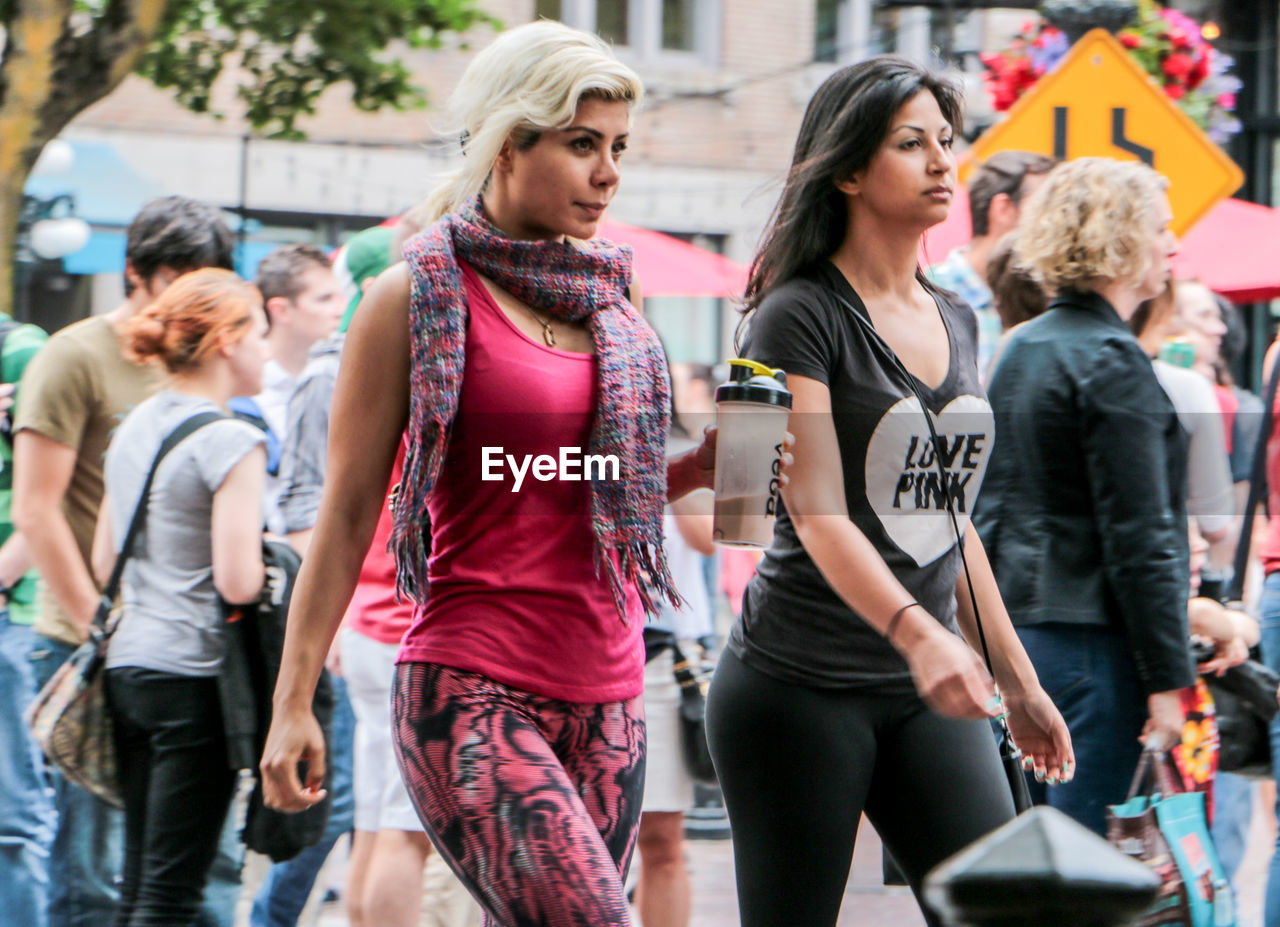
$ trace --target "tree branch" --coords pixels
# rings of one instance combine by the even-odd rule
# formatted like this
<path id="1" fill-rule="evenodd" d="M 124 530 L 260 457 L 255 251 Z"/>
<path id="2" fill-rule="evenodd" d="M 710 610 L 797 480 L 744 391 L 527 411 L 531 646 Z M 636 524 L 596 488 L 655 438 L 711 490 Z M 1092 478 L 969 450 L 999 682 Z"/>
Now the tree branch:
<path id="1" fill-rule="evenodd" d="M 135 69 L 143 53 L 158 32 L 169 0 L 111 0 L 89 31 L 77 36 L 66 34 L 58 49 L 56 78 L 53 89 L 41 110 L 42 121 L 53 129 L 53 136 L 81 111 L 110 93 Z"/>

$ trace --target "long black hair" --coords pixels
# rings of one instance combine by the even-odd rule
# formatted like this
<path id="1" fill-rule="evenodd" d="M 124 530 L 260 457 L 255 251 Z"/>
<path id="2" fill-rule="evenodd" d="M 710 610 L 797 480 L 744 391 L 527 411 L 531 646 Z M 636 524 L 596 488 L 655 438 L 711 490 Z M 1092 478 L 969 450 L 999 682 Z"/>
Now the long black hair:
<path id="1" fill-rule="evenodd" d="M 962 109 L 960 90 L 946 78 L 903 58 L 882 54 L 835 72 L 819 87 L 806 108 L 783 192 L 766 228 L 761 245 L 752 263 L 744 301 L 746 314 L 758 307 L 768 293 L 806 268 L 833 255 L 843 241 L 848 221 L 846 196 L 835 185 L 865 168 L 883 141 L 898 108 L 924 90 L 932 93 L 955 133 L 961 131 Z"/>

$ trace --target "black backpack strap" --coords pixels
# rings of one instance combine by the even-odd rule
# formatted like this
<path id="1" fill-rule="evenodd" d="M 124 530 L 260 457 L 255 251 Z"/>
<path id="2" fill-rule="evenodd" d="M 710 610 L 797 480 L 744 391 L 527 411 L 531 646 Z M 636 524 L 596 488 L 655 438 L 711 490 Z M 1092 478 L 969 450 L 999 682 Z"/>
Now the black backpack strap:
<path id="1" fill-rule="evenodd" d="M 159 448 L 144 482 L 140 496 L 127 530 L 110 577 L 102 593 L 101 604 L 93 622 L 99 633 L 104 631 L 107 616 L 114 605 L 122 578 L 124 569 L 145 519 L 149 492 L 160 463 L 174 448 L 192 434 L 204 426 L 228 417 L 222 413 L 210 411 L 196 414 L 183 421 L 164 439 Z"/>
<path id="2" fill-rule="evenodd" d="M 1273 410 L 1280 381 L 1280 353 L 1278 351 L 1265 393 L 1262 423 L 1254 449 L 1249 489 L 1236 549 L 1231 580 L 1226 592 L 1227 601 L 1241 601 L 1243 588 L 1250 553 L 1251 534 L 1258 505 L 1266 503 L 1267 489 L 1267 450 L 1274 422 Z"/>

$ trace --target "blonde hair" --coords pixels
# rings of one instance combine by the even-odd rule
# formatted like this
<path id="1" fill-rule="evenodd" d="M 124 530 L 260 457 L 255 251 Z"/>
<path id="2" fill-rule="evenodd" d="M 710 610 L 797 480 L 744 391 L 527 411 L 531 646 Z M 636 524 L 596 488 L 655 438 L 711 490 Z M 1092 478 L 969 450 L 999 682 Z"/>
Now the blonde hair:
<path id="1" fill-rule="evenodd" d="M 1152 240 L 1151 211 L 1167 186 L 1167 180 L 1145 164 L 1091 156 L 1067 162 L 1053 169 L 1035 192 L 1024 202 L 1019 223 L 1015 262 L 1051 292 L 1115 280 L 1139 280 L 1149 268 L 1148 246 Z"/>
<path id="2" fill-rule="evenodd" d="M 470 62 L 450 100 L 449 109 L 460 126 L 464 159 L 461 167 L 449 174 L 424 204 L 429 223 L 454 210 L 484 189 L 503 144 L 509 140 L 519 149 L 526 150 L 535 144 L 543 130 L 568 127 L 582 98 L 596 98 L 638 106 L 644 94 L 640 78 L 617 58 L 601 38 L 545 19 L 504 32 Z"/>

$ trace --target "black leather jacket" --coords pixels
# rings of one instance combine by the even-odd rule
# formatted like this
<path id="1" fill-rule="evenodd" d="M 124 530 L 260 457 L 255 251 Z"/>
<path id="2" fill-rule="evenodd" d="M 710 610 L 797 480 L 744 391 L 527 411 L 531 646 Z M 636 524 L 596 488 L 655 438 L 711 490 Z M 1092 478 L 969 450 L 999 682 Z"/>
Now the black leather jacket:
<path id="1" fill-rule="evenodd" d="M 996 421 L 996 441 L 974 518 L 1014 625 L 1058 623 L 1107 626 L 1127 634 L 1142 682 L 1148 694 L 1191 685 L 1195 674 L 1188 649 L 1187 611 L 1189 552 L 1186 510 L 1186 434 L 1147 357 L 1110 304 L 1097 294 L 1070 291 L 1059 295 L 1046 314 L 1021 326 L 1009 340 L 988 389 Z"/>

